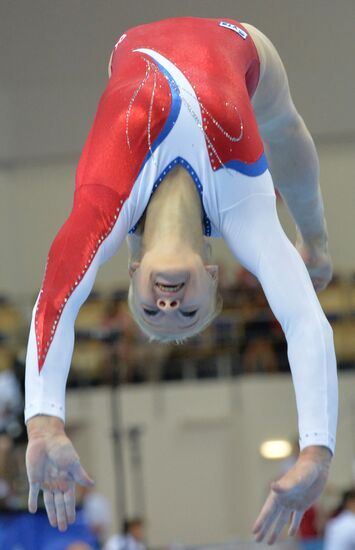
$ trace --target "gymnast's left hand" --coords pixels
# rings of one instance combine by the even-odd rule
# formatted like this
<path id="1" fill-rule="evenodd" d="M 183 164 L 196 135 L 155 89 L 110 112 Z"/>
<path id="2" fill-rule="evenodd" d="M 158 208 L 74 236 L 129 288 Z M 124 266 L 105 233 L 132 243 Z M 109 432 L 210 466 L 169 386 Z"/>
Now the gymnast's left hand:
<path id="1" fill-rule="evenodd" d="M 328 248 L 328 243 L 326 238 L 307 243 L 303 241 L 299 234 L 296 243 L 296 247 L 302 258 L 307 268 L 316 292 L 319 292 L 325 289 L 331 280 L 333 271 L 332 264 Z"/>
<path id="2" fill-rule="evenodd" d="M 326 447 L 316 446 L 310 446 L 301 452 L 295 465 L 279 480 L 271 484 L 271 489 L 266 501 L 253 527 L 253 533 L 257 542 L 266 541 L 269 545 L 274 544 L 285 527 L 289 525 L 288 533 L 291 537 L 296 534 L 304 513 L 317 499 L 322 492 L 327 481 L 332 454 Z"/>

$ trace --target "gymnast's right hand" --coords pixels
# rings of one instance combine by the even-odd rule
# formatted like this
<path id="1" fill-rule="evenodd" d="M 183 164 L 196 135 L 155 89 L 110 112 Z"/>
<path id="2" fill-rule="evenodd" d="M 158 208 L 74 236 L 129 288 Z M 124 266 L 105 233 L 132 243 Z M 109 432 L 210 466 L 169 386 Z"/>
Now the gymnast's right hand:
<path id="1" fill-rule="evenodd" d="M 26 465 L 29 484 L 29 491 L 28 508 L 31 513 L 35 513 L 37 509 L 37 502 L 39 491 L 42 490 L 46 509 L 49 521 L 52 527 L 57 527 L 61 531 L 65 531 L 69 525 L 75 521 L 75 484 L 77 483 L 83 486 L 92 486 L 94 482 L 81 466 L 79 457 L 71 442 L 65 433 L 63 423 L 59 418 L 41 415 L 31 418 L 27 424 L 28 437 L 29 441 L 26 454 Z"/>

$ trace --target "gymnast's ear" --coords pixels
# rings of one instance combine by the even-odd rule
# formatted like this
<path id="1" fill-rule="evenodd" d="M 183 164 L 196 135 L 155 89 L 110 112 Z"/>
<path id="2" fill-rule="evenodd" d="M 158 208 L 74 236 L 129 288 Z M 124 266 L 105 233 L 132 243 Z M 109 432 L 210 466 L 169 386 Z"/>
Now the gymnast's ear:
<path id="1" fill-rule="evenodd" d="M 212 278 L 212 279 L 217 281 L 218 277 L 219 270 L 219 266 L 217 265 L 205 265 L 205 268 L 206 270 Z"/>
<path id="2" fill-rule="evenodd" d="M 128 269 L 129 273 L 129 276 L 132 277 L 136 270 L 139 268 L 140 264 L 139 262 L 135 261 L 129 261 Z"/>

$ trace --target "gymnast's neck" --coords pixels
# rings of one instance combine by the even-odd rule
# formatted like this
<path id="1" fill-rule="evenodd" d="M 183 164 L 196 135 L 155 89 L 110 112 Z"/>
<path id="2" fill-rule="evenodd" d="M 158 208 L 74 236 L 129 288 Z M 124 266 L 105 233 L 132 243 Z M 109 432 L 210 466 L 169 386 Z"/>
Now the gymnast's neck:
<path id="1" fill-rule="evenodd" d="M 203 234 L 202 211 L 200 199 L 195 186 L 188 172 L 183 167 L 175 167 L 164 179 L 151 199 L 146 212 L 142 235 L 142 254 L 157 249 L 162 253 L 196 253 L 205 259 L 206 247 Z"/>

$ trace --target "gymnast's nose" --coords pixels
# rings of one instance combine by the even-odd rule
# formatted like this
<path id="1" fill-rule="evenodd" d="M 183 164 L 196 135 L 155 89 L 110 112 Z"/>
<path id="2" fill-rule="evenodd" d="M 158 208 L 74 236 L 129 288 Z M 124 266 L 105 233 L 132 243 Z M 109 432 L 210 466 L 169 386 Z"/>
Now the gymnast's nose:
<path id="1" fill-rule="evenodd" d="M 159 298 L 157 301 L 157 306 L 160 310 L 164 311 L 168 311 L 177 309 L 180 305 L 180 301 L 178 299 L 174 298 Z"/>

